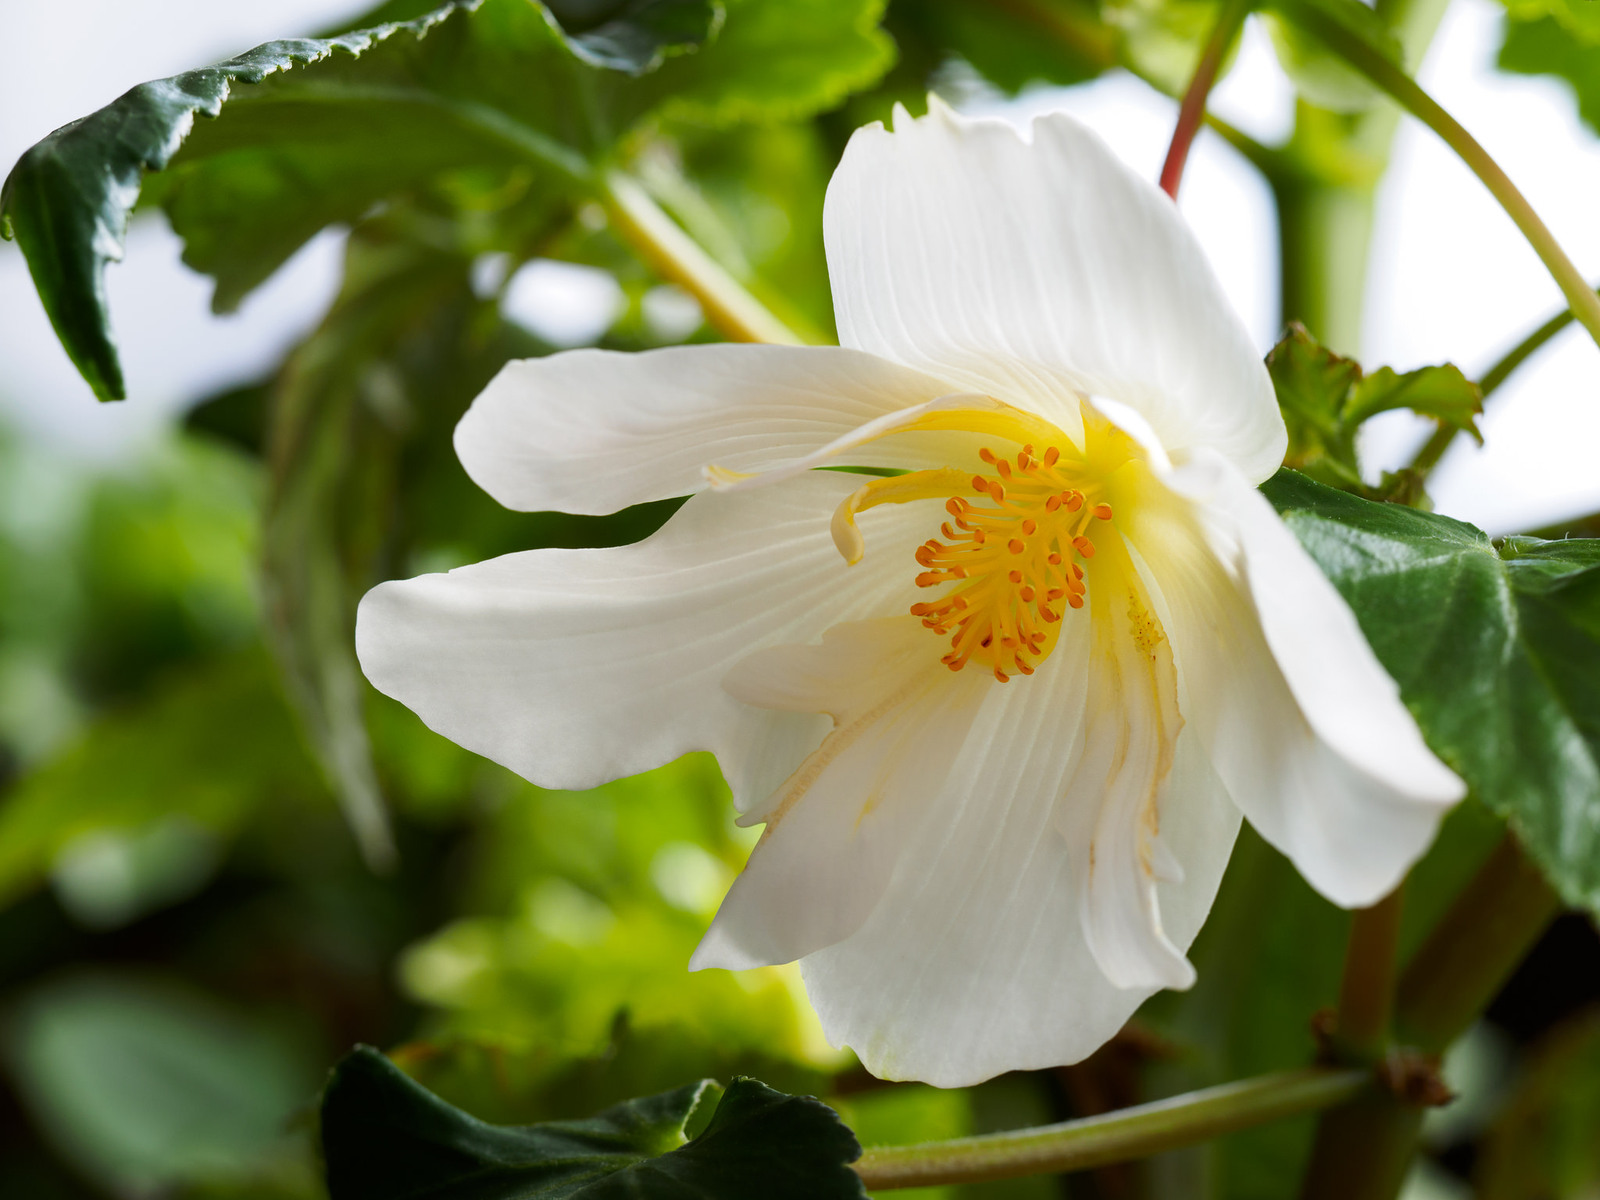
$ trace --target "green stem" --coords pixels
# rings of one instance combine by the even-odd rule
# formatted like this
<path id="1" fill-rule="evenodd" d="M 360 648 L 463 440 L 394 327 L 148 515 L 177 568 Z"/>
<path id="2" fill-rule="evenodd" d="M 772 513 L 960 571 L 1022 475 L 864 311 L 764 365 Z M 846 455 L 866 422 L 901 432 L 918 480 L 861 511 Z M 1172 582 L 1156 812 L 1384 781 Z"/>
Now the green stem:
<path id="1" fill-rule="evenodd" d="M 1440 1053 L 1477 1019 L 1563 906 L 1537 866 L 1528 859 L 1509 832 L 1410 960 L 1401 979 L 1396 1004 L 1396 1028 L 1404 1042 L 1428 1053 Z"/>
<path id="2" fill-rule="evenodd" d="M 1554 315 L 1520 342 L 1485 373 L 1479 382 L 1481 397 L 1485 401 L 1530 357 L 1575 320 L 1573 311 L 1569 308 Z M 1461 430 L 1441 422 L 1434 433 L 1413 458 L 1408 468 L 1426 479 Z"/>
<path id="3" fill-rule="evenodd" d="M 1355 912 L 1349 939 L 1339 1001 L 1336 1040 L 1340 1049 L 1358 1063 L 1369 1064 L 1379 1057 L 1389 1036 L 1397 972 L 1397 950 L 1403 895 L 1403 884 L 1375 905 Z"/>
<path id="4" fill-rule="evenodd" d="M 730 340 L 798 345 L 803 340 L 761 304 L 661 210 L 637 181 L 619 170 L 608 171 L 601 180 L 600 196 L 614 228 L 662 277 L 682 287 L 699 301 L 709 323 Z"/>
<path id="5" fill-rule="evenodd" d="M 1576 317 L 1600 345 L 1600 300 L 1525 198 L 1482 146 L 1397 65 L 1331 18 L 1309 5 L 1298 5 L 1291 11 L 1294 18 L 1437 134 L 1481 180 L 1524 235 L 1560 287 Z"/>
<path id="6" fill-rule="evenodd" d="M 1225 0 L 1200 56 L 1190 83 L 1183 96 L 1175 129 L 1160 176 L 1160 187 L 1176 201 L 1189 150 L 1201 124 L 1209 94 L 1215 82 L 1224 56 L 1236 37 L 1251 8 L 1252 0 Z"/>
<path id="7" fill-rule="evenodd" d="M 1302 1184 L 1299 1200 L 1390 1200 L 1399 1193 L 1414 1154 L 1424 1110 L 1404 1104 L 1391 1093 L 1374 1089 L 1348 1104 L 1324 1114 L 1319 1125 Z"/>
<path id="8" fill-rule="evenodd" d="M 1213 1138 L 1226 1133 L 1344 1103 L 1368 1088 L 1372 1076 L 1359 1069 L 1313 1067 L 1276 1073 L 1097 1116 L 1044 1127 L 918 1145 L 869 1148 L 854 1166 L 866 1187 L 876 1190 L 988 1181 L 1010 1177 L 1080 1170 L 1143 1157 Z"/>

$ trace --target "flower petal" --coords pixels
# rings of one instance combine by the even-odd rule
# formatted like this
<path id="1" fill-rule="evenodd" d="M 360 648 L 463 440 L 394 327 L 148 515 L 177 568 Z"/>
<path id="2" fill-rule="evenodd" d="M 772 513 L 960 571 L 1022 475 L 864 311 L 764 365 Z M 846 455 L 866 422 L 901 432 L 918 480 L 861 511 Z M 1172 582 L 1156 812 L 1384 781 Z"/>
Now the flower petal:
<path id="1" fill-rule="evenodd" d="M 1348 607 L 1259 493 L 1218 457 L 1205 455 L 1168 477 L 1188 498 L 1140 506 L 1131 535 L 1164 595 L 1168 626 L 1188 694 L 1184 713 L 1207 747 L 1217 773 L 1259 833 L 1291 858 L 1316 890 L 1345 907 L 1369 906 L 1392 889 L 1431 842 L 1444 811 L 1464 794 L 1464 784 L 1428 750 L 1393 681 L 1378 663 Z"/>
<path id="2" fill-rule="evenodd" d="M 870 554 L 856 567 L 843 564 L 829 534 L 830 513 L 858 484 L 859 476 L 819 471 L 749 495 L 693 497 L 656 535 L 636 545 L 596 550 L 536 549 L 449 572 L 379 585 L 363 598 L 357 617 L 357 652 L 373 685 L 413 708 L 431 728 L 547 787 L 584 788 L 660 765 L 694 749 L 715 752 L 741 807 L 763 799 L 819 744 L 829 727 L 826 717 L 762 710 L 733 699 L 720 682 L 737 660 L 762 646 L 811 640 L 838 622 L 903 611 L 917 598 L 914 564 L 893 554 Z M 919 505 L 887 506 L 864 515 L 885 545 L 916 545 L 929 518 Z"/>
<path id="3" fill-rule="evenodd" d="M 897 109 L 893 134 L 876 123 L 856 131 L 828 188 L 823 225 L 841 343 L 935 374 L 958 386 L 1036 409 L 1076 438 L 1079 391 L 1125 404 L 1143 415 L 1174 459 L 1202 446 L 1220 451 L 1252 482 L 1267 478 L 1282 461 L 1287 436 L 1261 356 L 1228 302 L 1195 237 L 1165 195 L 1121 163 L 1095 134 L 1065 113 L 1036 118 L 1030 143 L 1002 121 L 963 119 L 932 97 L 928 116 L 914 121 Z"/>
<path id="4" fill-rule="evenodd" d="M 1160 837 L 1160 801 L 1173 761 L 1174 745 L 1183 722 L 1178 710 L 1177 684 L 1170 644 L 1149 615 L 1147 599 L 1140 594 L 1125 555 L 1112 539 L 1103 539 L 1105 550 L 1091 566 L 1088 583 L 1094 634 L 1091 652 L 1083 753 L 1061 807 L 1069 843 L 1088 847 L 1082 885 L 1084 934 L 1098 964 L 1113 985 L 1123 988 L 1189 988 L 1196 977 L 1192 966 L 1164 932 L 1157 891 L 1157 874 L 1169 867 Z M 1094 813 L 1092 831 L 1080 828 L 1089 813 Z M 1117 557 L 1125 564 L 1108 569 L 1107 560 Z"/>
<path id="5" fill-rule="evenodd" d="M 1087 681 L 1087 638 L 1064 638 L 1032 678 L 994 686 L 943 789 L 924 797 L 921 816 L 879 902 L 857 933 L 801 961 L 809 992 L 831 1042 L 852 1046 L 872 1073 L 891 1079 L 920 1079 L 941 1086 L 967 1086 L 1007 1070 L 1046 1067 L 1080 1060 L 1112 1037 L 1152 989 L 1118 989 L 1107 980 L 1086 943 L 1080 918 L 1083 845 L 1062 836 L 1061 797 L 1079 757 Z M 1182 860 L 1185 881 L 1159 884 L 1168 935 L 1176 947 L 1187 949 L 1211 904 L 1237 829 L 1238 815 L 1211 777 L 1203 755 L 1192 754 L 1181 736 L 1163 810 L 1164 835 Z"/>
<path id="6" fill-rule="evenodd" d="M 789 962 L 846 938 L 860 926 L 883 891 L 926 796 L 937 791 L 968 732 L 992 680 L 977 672 L 950 673 L 939 660 L 936 639 L 913 617 L 901 616 L 835 626 L 818 646 L 784 646 L 758 652 L 742 661 L 724 682 L 731 694 L 752 704 L 804 713 L 827 712 L 835 718 L 834 730 L 767 803 L 748 813 L 740 822 L 766 821 L 765 833 L 691 961 L 691 969 L 718 967 L 737 969 Z"/>
<path id="7" fill-rule="evenodd" d="M 507 364 L 476 400 L 456 428 L 455 448 L 471 479 L 501 503 L 516 510 L 603 514 L 642 502 L 698 492 L 705 486 L 703 468 L 712 463 L 743 471 L 766 470 L 805 455 L 887 413 L 932 400 L 954 390 L 946 383 L 870 355 L 834 347 L 706 345 L 627 353 L 585 349 Z M 925 453 L 903 442 L 890 446 L 868 446 L 851 456 L 855 464 L 915 468 L 938 464 L 934 445 Z"/>

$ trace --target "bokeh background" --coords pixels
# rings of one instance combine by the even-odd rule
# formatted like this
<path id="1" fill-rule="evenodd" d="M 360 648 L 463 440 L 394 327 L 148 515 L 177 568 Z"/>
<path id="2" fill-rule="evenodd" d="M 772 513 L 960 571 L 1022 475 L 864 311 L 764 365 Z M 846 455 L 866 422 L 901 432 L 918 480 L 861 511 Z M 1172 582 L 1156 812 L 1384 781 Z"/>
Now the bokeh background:
<path id="1" fill-rule="evenodd" d="M 713 762 L 699 757 L 583 795 L 540 791 L 432 736 L 404 710 L 369 695 L 368 725 L 399 852 L 383 870 L 366 863 L 288 705 L 264 644 L 257 570 L 264 475 L 255 411 L 266 375 L 322 320 L 339 286 L 345 234 L 325 231 L 231 316 L 209 312 L 210 283 L 181 265 L 180 244 L 158 213 L 138 216 L 108 286 L 131 398 L 99 406 L 58 347 L 15 246 L 0 246 L 0 1196 L 316 1198 L 309 1106 L 326 1067 L 356 1041 L 394 1048 L 413 1071 L 491 1120 L 582 1114 L 613 1098 L 736 1070 L 834 1098 L 865 1138 L 934 1137 L 1100 1110 L 1157 1088 L 1189 1016 L 1160 1014 L 1089 1067 L 953 1093 L 876 1086 L 822 1040 L 793 970 L 687 976 L 682 966 L 747 850 Z M 1361 343 L 1334 346 L 1374 367 L 1455 361 L 1472 377 L 1563 304 L 1511 222 L 1430 133 L 1404 125 L 1381 193 Z M 198 0 L 0 0 L 0 168 L 50 131 L 142 81 L 228 56 L 260 41 L 332 27 L 368 6 L 341 0 L 219 5 Z M 1570 328 L 1501 389 L 1484 422 L 1485 446 L 1457 443 L 1431 485 L 1437 508 L 1498 533 L 1547 527 L 1600 509 L 1600 351 Z M 1600 149 L 1561 83 L 1496 71 L 1504 9 L 1490 0 L 1455 0 L 1420 78 L 1505 166 L 1586 274 L 1600 277 Z M 1464 1100 L 1439 1115 L 1410 1199 L 1461 1196 L 1519 1080 L 1548 1058 L 1589 1052 L 1600 955 L 1588 925 L 1564 920 L 1450 1067 Z M 475 284 L 525 354 L 581 344 L 654 345 L 706 336 L 695 301 L 590 247 L 516 268 L 491 255 L 474 265 Z M 888 92 L 809 124 L 689 147 L 713 181 L 719 159 L 778 183 L 721 197 L 743 240 L 794 293 L 818 294 L 816 205 L 773 198 L 816 195 L 854 122 L 881 114 Z M 1214 135 L 1201 134 L 1180 201 L 1264 354 L 1282 329 L 1271 196 L 1253 170 Z M 639 537 L 663 512 L 608 525 L 495 511 L 452 466 L 444 427 L 411 468 L 434 511 L 396 569 L 408 575 L 523 547 Z M 1272 945 L 1326 940 L 1328 969 L 1232 1016 L 1242 1048 L 1204 1067 L 1220 1075 L 1303 1060 L 1305 999 L 1333 990 L 1343 918 L 1299 889 L 1270 851 L 1247 839 L 1238 869 L 1287 890 L 1277 919 L 1243 969 L 1270 974 Z M 958 107 L 1019 122 L 1054 108 L 1079 113 L 1140 171 L 1156 176 L 1176 112 L 1173 102 L 1127 74 L 1003 95 L 957 58 L 922 71 Z M 1288 133 L 1295 94 L 1255 23 L 1211 108 L 1264 142 Z M 1273 1144 L 1242 1141 L 1217 1195 L 1275 1195 Z M 982 1194 L 1135 1196 L 1144 1182 L 1113 1170 L 1073 1184 L 1029 1180 Z M 1400 464 L 1427 431 L 1395 413 L 1367 429 L 1370 469 Z M 1468 813 L 1449 836 L 1486 843 L 1493 830 Z M 1154 1172 L 1193 1170 L 1180 1156 Z"/>

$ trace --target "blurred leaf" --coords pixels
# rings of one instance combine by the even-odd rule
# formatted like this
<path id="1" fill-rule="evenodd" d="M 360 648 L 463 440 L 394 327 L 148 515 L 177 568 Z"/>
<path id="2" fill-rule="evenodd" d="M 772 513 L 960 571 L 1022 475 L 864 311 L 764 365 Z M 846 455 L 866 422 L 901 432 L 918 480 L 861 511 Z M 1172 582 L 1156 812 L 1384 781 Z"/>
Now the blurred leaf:
<path id="1" fill-rule="evenodd" d="M 1380 96 L 1373 84 L 1330 51 L 1318 39 L 1271 13 L 1262 15 L 1278 61 L 1293 83 L 1298 94 L 1314 106 L 1338 113 L 1354 113 L 1364 111 Z"/>
<path id="2" fill-rule="evenodd" d="M 1503 1103 L 1481 1146 L 1474 1170 L 1475 1195 L 1482 1200 L 1583 1200 L 1600 1192 L 1600 1146 L 1594 1134 L 1600 1127 L 1600 1011 L 1591 1009 L 1558 1025 L 1535 1045 L 1525 1062 L 1520 1080 Z"/>
<path id="3" fill-rule="evenodd" d="M 60 854 L 79 839 L 89 835 L 140 831 L 177 816 L 197 829 L 225 837 L 237 830 L 256 810 L 285 796 L 325 795 L 264 656 L 251 654 L 212 663 L 169 680 L 138 706 L 101 717 L 73 745 L 17 782 L 0 805 L 0 904 L 10 903 L 49 873 Z"/>
<path id="4" fill-rule="evenodd" d="M 894 62 L 894 42 L 877 27 L 887 0 L 725 0 L 726 18 L 715 38 L 697 52 L 666 63 L 640 87 L 655 93 L 670 116 L 721 126 L 741 122 L 807 117 L 835 106 L 851 93 L 875 82 Z"/>
<path id="5" fill-rule="evenodd" d="M 53 134 L 24 155 L 5 184 L 0 219 L 21 242 L 43 302 L 67 351 L 101 399 L 121 398 L 124 387 L 104 301 L 105 262 L 120 255 L 128 212 L 145 186 L 144 202 L 162 205 L 185 244 L 185 262 L 217 279 L 214 307 L 228 311 L 322 226 L 355 220 L 383 200 L 462 188 L 529 228 L 588 190 L 592 164 L 653 108 L 665 103 L 678 115 L 714 123 L 811 114 L 877 78 L 892 62 L 892 44 L 876 27 L 882 0 L 808 0 L 804 7 L 734 0 L 718 32 L 721 9 L 707 0 L 636 0 L 599 25 L 571 34 L 536 0 L 473 0 L 406 22 L 319 39 L 269 43 L 225 63 L 137 87 L 109 106 Z"/>
<path id="6" fill-rule="evenodd" d="M 1103 0 L 1104 21 L 1122 33 L 1122 54 L 1141 75 L 1172 95 L 1181 95 L 1190 82 L 1207 37 L 1215 24 L 1220 5 L 1216 0 Z"/>
<path id="7" fill-rule="evenodd" d="M 316 1072 L 303 1047 L 274 1026 L 235 1013 L 200 995 L 136 978 L 86 975 L 36 987 L 23 998 L 7 1040 L 8 1058 L 22 1097 L 42 1131 L 76 1166 L 117 1194 L 146 1194 L 184 1181 L 246 1175 L 284 1138 L 291 1113 L 310 1099 Z"/>
<path id="8" fill-rule="evenodd" d="M 1090 80 L 1116 64 L 1120 38 L 1118 31 L 1103 21 L 1097 5 L 1089 0 L 1014 0 L 1010 3 L 983 5 L 964 0 L 899 0 L 891 8 L 891 28 L 899 39 L 914 38 L 930 47 L 935 58 L 957 53 L 993 85 L 1010 94 L 1031 83 L 1069 85 Z"/>
<path id="9" fill-rule="evenodd" d="M 1497 61 L 1500 70 L 1529 75 L 1550 75 L 1565 81 L 1573 91 L 1579 115 L 1592 131 L 1600 132 L 1600 35 L 1590 37 L 1554 16 L 1538 14 L 1537 6 L 1513 5 L 1504 26 L 1504 39 Z M 1596 7 L 1588 4 L 1585 9 L 1593 11 Z"/>
<path id="10" fill-rule="evenodd" d="M 1295 27 L 1304 30 L 1311 39 L 1320 43 L 1316 31 L 1319 24 L 1329 23 L 1351 36 L 1382 57 L 1398 64 L 1404 64 L 1404 55 L 1399 42 L 1378 11 L 1359 0 L 1266 0 L 1265 8 L 1278 14 Z"/>
<path id="11" fill-rule="evenodd" d="M 1379 659 L 1395 679 L 1433 750 L 1465 779 L 1478 799 L 1508 819 L 1528 851 L 1567 902 L 1600 913 L 1600 540 L 1505 539 L 1498 548 L 1470 524 L 1396 505 L 1377 504 L 1321 486 L 1291 471 L 1282 471 L 1262 489 L 1351 606 Z"/>
<path id="12" fill-rule="evenodd" d="M 860 1146 L 831 1110 L 811 1098 L 786 1096 L 750 1078 L 735 1079 L 725 1093 L 707 1080 L 659 1095 L 623 1102 L 591 1118 L 526 1126 L 490 1126 L 449 1105 L 414 1082 L 376 1051 L 362 1046 L 335 1069 L 322 1103 L 322 1136 L 331 1200 L 422 1200 L 447 1196 L 455 1200 L 656 1197 L 744 1200 L 755 1194 L 798 1200 L 864 1196 L 858 1177 L 846 1165 L 860 1156 Z"/>
<path id="13" fill-rule="evenodd" d="M 1267 364 L 1290 437 L 1285 464 L 1321 481 L 1348 490 L 1363 491 L 1355 442 L 1361 424 L 1379 413 L 1403 407 L 1468 432 L 1482 442 L 1474 420 L 1483 405 L 1480 389 L 1452 365 L 1424 367 L 1401 375 L 1386 367 L 1366 376 L 1359 364 L 1322 346 L 1297 322 L 1268 355 Z"/>
<path id="14" fill-rule="evenodd" d="M 731 802 L 712 758 L 694 754 L 658 770 L 581 793 L 540 790 L 505 776 L 498 805 L 482 827 L 467 878 L 472 880 L 464 915 L 407 951 L 400 964 L 402 982 L 413 997 L 436 1008 L 429 1035 L 544 1047 L 570 1060 L 601 1056 L 615 1039 L 614 1020 L 625 1011 L 630 1029 L 643 1039 L 671 1029 L 694 1054 L 743 1055 L 754 1053 L 816 1068 L 836 1066 L 849 1059 L 826 1046 L 793 966 L 743 972 L 687 971 L 688 959 L 754 839 L 731 825 Z M 701 1074 L 716 1065 L 707 1056 Z"/>

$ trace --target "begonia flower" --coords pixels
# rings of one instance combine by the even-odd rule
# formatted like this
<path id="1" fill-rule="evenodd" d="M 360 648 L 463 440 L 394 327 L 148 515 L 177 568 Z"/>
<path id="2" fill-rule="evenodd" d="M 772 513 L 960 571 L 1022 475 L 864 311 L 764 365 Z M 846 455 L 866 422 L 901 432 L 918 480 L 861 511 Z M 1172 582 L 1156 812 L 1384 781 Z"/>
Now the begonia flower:
<path id="1" fill-rule="evenodd" d="M 471 478 L 509 508 L 595 514 L 693 493 L 658 533 L 630 547 L 537 550 L 375 588 L 360 605 L 357 645 L 367 677 L 446 736 L 549 788 L 584 789 L 704 749 L 716 754 L 745 822 L 766 828 L 692 960 L 696 969 L 799 962 L 825 1031 L 878 1075 L 952 1085 L 1081 1059 L 1110 1037 L 1151 992 L 1194 981 L 1186 952 L 1212 903 L 1243 815 L 1332 902 L 1363 907 L 1387 894 L 1421 853 L 1464 785 L 1431 753 L 1346 605 L 1255 488 L 1281 465 L 1287 437 L 1263 363 L 1176 206 L 1073 118 L 1042 116 L 1026 137 L 1000 121 L 963 119 L 934 100 L 928 116 L 858 130 L 827 190 L 824 229 L 840 347 L 705 345 L 626 354 L 584 349 L 507 365 L 458 425 L 455 447 Z"/>

